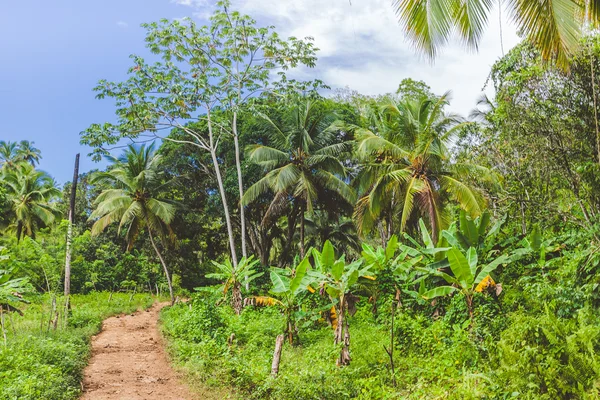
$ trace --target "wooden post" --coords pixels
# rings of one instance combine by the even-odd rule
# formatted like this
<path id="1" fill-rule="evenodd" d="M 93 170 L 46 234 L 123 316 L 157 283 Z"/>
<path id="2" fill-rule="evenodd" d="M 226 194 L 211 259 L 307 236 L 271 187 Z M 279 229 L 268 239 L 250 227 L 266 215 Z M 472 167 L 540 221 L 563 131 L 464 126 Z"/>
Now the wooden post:
<path id="1" fill-rule="evenodd" d="M 4 316 L 3 307 L 4 306 L 0 305 L 0 327 L 2 330 L 3 337 L 4 341 L 4 345 L 6 348 L 7 344 L 7 336 L 5 328 L 5 323 Z"/>
<path id="2" fill-rule="evenodd" d="M 79 164 L 80 154 L 78 153 L 75 158 L 74 172 L 73 177 L 70 198 L 70 205 L 68 217 L 68 225 L 66 245 L 65 274 L 64 286 L 65 306 L 65 310 L 64 312 L 65 324 L 68 319 L 68 311 L 70 307 L 69 297 L 70 293 L 71 273 L 72 233 L 75 209 L 76 193 L 77 189 Z"/>
<path id="3" fill-rule="evenodd" d="M 390 359 L 390 363 L 392 378 L 392 383 L 395 388 L 397 385 L 395 374 L 395 369 L 393 353 L 394 345 L 394 328 L 395 310 L 396 312 L 394 300 L 391 305 L 392 310 L 391 321 L 391 329 L 390 346 L 389 350 L 384 344 L 383 346 Z M 399 301 L 398 291 L 397 293 L 397 298 Z"/>
<path id="4" fill-rule="evenodd" d="M 277 336 L 276 341 L 272 365 L 271 373 L 274 377 L 278 375 L 280 360 L 285 335 L 281 334 Z"/>

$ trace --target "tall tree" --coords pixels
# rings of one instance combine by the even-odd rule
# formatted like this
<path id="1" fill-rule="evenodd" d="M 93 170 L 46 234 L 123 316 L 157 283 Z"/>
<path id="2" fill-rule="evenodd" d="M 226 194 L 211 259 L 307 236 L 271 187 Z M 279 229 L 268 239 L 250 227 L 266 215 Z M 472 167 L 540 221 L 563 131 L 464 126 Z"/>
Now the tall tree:
<path id="1" fill-rule="evenodd" d="M 351 204 L 355 198 L 354 191 L 345 183 L 346 169 L 339 157 L 351 148 L 351 143 L 338 138 L 339 128 L 331 114 L 318 112 L 315 102 L 310 100 L 299 100 L 287 110 L 280 125 L 266 115 L 263 116 L 271 128 L 269 145 L 259 144 L 248 146 L 248 159 L 264 167 L 267 174 L 247 190 L 242 200 L 243 204 L 250 204 L 268 191 L 275 194 L 267 213 L 276 213 L 282 204 L 292 201 L 300 210 L 300 254 L 304 257 L 305 235 L 305 213 L 312 214 L 316 204 L 326 202 L 334 196 Z"/>
<path id="2" fill-rule="evenodd" d="M 25 163 L 19 163 L 12 168 L 3 170 L 2 174 L 6 190 L 6 195 L 9 203 L 10 225 L 14 230 L 19 241 L 24 235 L 35 238 L 36 232 L 39 228 L 48 226 L 53 223 L 58 213 L 56 205 L 52 203 L 52 199 L 60 195 L 60 191 L 55 186 L 53 179 L 45 172 L 36 170 L 32 165 Z"/>
<path id="3" fill-rule="evenodd" d="M 16 142 L 4 141 L 0 141 L 0 162 L 3 168 L 9 168 L 14 166 L 18 161 L 18 146 Z"/>
<path id="4" fill-rule="evenodd" d="M 219 143 L 231 134 L 234 138 L 239 192 L 243 195 L 237 124 L 238 113 L 248 99 L 272 86 L 271 70 L 286 69 L 302 64 L 313 67 L 316 59 L 311 39 L 301 40 L 294 38 L 280 39 L 273 27 L 258 27 L 250 17 L 229 10 L 229 1 L 219 1 L 208 26 L 198 26 L 192 21 L 163 21 L 144 25 L 148 32 L 146 40 L 151 51 L 161 56 L 162 61 L 150 65 L 140 56 L 133 56 L 134 65 L 130 70 L 130 77 L 126 82 L 113 83 L 102 80 L 96 88 L 99 98 L 112 97 L 117 101 L 118 124 L 94 124 L 82 134 L 82 141 L 94 147 L 97 156 L 103 152 L 103 145 L 116 145 L 123 136 L 134 139 L 151 137 L 188 143 L 210 154 L 222 202 L 233 265 L 237 265 L 236 244 L 218 156 Z M 185 134 L 185 138 L 180 140 L 161 134 L 174 128 Z M 280 75 L 279 87 L 291 84 L 284 75 Z M 244 209 L 240 208 L 242 232 L 245 229 Z M 244 231 L 242 237 L 242 252 L 246 251 Z"/>
<path id="5" fill-rule="evenodd" d="M 421 98 L 401 101 L 390 99 L 383 103 L 376 118 L 375 130 L 356 128 L 357 154 L 362 163 L 362 169 L 356 180 L 360 197 L 355 210 L 355 218 L 360 231 L 364 233 L 372 228 L 379 219 L 385 222 L 381 232 L 382 240 L 387 242 L 396 229 L 395 223 L 399 214 L 399 229 L 404 231 L 409 220 L 416 221 L 421 216 L 427 217 L 435 239 L 446 223 L 445 207 L 449 200 L 454 200 L 474 217 L 482 212 L 483 199 L 480 192 L 471 184 L 474 178 L 491 178 L 491 174 L 486 168 L 472 164 L 454 162 L 448 148 L 465 123 L 458 116 L 445 113 L 444 109 L 449 101 L 449 93 L 435 99 Z"/>
<path id="6" fill-rule="evenodd" d="M 17 159 L 20 161 L 24 161 L 29 163 L 34 166 L 38 163 L 41 157 L 41 151 L 33 146 L 35 142 L 31 142 L 26 140 L 21 140 L 18 145 L 16 151 Z"/>
<path id="7" fill-rule="evenodd" d="M 171 233 L 170 224 L 175 214 L 175 206 L 166 200 L 159 199 L 160 194 L 169 186 L 161 181 L 163 173 L 160 165 L 161 157 L 154 152 L 154 144 L 137 146 L 132 145 L 118 158 L 109 157 L 114 165 L 108 171 L 97 173 L 94 178 L 94 182 L 103 182 L 111 185 L 111 189 L 104 190 L 95 201 L 96 208 L 89 218 L 96 220 L 92 228 L 92 235 L 98 235 L 109 225 L 114 222 L 119 222 L 119 234 L 122 229 L 126 229 L 126 238 L 129 250 L 132 247 L 141 230 L 145 227 L 152 246 L 162 265 L 168 285 L 172 305 L 174 301 L 172 280 L 165 261 L 157 246 L 154 235 L 158 234 L 164 243 Z"/>
<path id="8" fill-rule="evenodd" d="M 546 226 L 565 227 L 566 222 L 589 229 L 597 222 L 600 211 L 600 168 L 597 161 L 599 157 L 595 127 L 594 77 L 590 65 L 600 69 L 600 37 L 590 38 L 593 53 L 589 53 L 589 48 L 582 48 L 573 59 L 570 71 L 566 72 L 545 64 L 538 51 L 529 45 L 523 44 L 516 47 L 494 65 L 491 76 L 497 94 L 493 101 L 482 99 L 479 111 L 473 114 L 483 118 L 482 129 L 471 132 L 474 136 L 458 143 L 467 157 L 494 169 L 503 175 L 503 189 L 493 201 L 494 210 L 521 219 L 521 233 L 526 234 L 528 222 L 536 221 Z"/>

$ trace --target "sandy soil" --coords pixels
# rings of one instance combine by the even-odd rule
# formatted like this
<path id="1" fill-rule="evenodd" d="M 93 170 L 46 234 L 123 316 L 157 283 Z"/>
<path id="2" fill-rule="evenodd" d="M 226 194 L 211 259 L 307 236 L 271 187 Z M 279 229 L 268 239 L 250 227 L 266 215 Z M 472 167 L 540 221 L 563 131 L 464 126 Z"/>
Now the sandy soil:
<path id="1" fill-rule="evenodd" d="M 102 332 L 92 339 L 92 357 L 84 373 L 82 400 L 181 400 L 190 400 L 195 398 L 171 368 L 160 341 L 160 335 L 157 325 L 159 311 L 167 303 L 156 304 L 148 310 L 129 315 L 110 318 L 104 321 Z"/>

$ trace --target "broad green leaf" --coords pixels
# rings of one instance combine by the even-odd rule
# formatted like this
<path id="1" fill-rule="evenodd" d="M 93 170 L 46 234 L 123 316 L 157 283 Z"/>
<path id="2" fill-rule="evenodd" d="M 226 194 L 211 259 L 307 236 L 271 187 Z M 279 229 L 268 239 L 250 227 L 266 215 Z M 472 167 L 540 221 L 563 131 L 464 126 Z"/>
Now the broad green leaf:
<path id="1" fill-rule="evenodd" d="M 275 293 L 284 293 L 290 291 L 290 278 L 279 274 L 274 271 L 271 271 L 270 276 L 273 285 L 272 292 Z"/>
<path id="2" fill-rule="evenodd" d="M 460 284 L 456 277 L 454 277 L 442 271 L 437 271 L 433 273 L 434 275 L 442 277 L 447 283 L 452 284 Z"/>
<path id="3" fill-rule="evenodd" d="M 250 282 L 256 279 L 264 274 L 263 272 L 257 272 L 259 273 L 254 273 L 246 276 L 247 278 L 248 279 L 244 281 L 246 282 Z"/>
<path id="4" fill-rule="evenodd" d="M 426 248 L 433 248 L 434 244 L 425 224 L 422 219 L 419 219 L 419 224 L 422 236 L 422 239 L 424 244 Z"/>
<path id="5" fill-rule="evenodd" d="M 296 268 L 294 277 L 291 281 L 289 287 L 291 292 L 294 293 L 300 288 L 306 274 L 309 263 L 308 259 L 304 258 Z M 303 285 L 302 287 L 306 287 L 308 285 Z"/>
<path id="6" fill-rule="evenodd" d="M 423 298 L 428 300 L 434 298 L 448 295 L 458 290 L 458 289 L 452 286 L 440 286 L 425 292 L 421 295 Z"/>
<path id="7" fill-rule="evenodd" d="M 327 240 L 324 245 L 322 251 L 320 259 L 322 264 L 325 269 L 329 268 L 334 265 L 335 257 L 335 253 L 334 248 L 330 241 L 328 240 Z"/>
<path id="8" fill-rule="evenodd" d="M 492 227 L 488 233 L 486 238 L 494 238 L 500 231 L 503 225 L 506 221 L 507 216 L 505 215 L 497 221 Z"/>
<path id="9" fill-rule="evenodd" d="M 331 268 L 331 273 L 334 279 L 337 281 L 341 280 L 344 271 L 345 263 L 341 258 L 333 263 L 333 265 Z"/>
<path id="10" fill-rule="evenodd" d="M 436 255 L 436 254 L 445 252 L 451 249 L 450 247 L 439 248 L 435 247 L 437 248 L 430 248 L 422 249 L 421 251 L 423 254 Z"/>
<path id="11" fill-rule="evenodd" d="M 531 247 L 533 251 L 538 252 L 540 249 L 542 242 L 542 236 L 540 230 L 539 225 L 536 224 L 531 231 L 528 238 Z"/>
<path id="12" fill-rule="evenodd" d="M 468 261 L 470 267 L 471 275 L 474 276 L 476 275 L 477 271 L 478 260 L 478 256 L 475 248 L 474 247 L 470 247 L 467 252 L 466 257 Z"/>
<path id="13" fill-rule="evenodd" d="M 400 244 L 399 247 L 400 250 L 404 252 L 405 252 L 412 257 L 417 257 L 422 254 L 418 251 L 418 250 L 402 244 Z"/>
<path id="14" fill-rule="evenodd" d="M 325 289 L 326 292 L 333 298 L 337 298 L 339 295 L 340 294 L 340 290 L 334 287 L 328 285 Z"/>
<path id="15" fill-rule="evenodd" d="M 504 254 L 494 260 L 485 266 L 479 273 L 476 278 L 474 282 L 475 285 L 479 284 L 484 278 L 492 272 L 500 265 L 509 262 L 510 258 L 505 254 Z"/>
<path id="16" fill-rule="evenodd" d="M 398 239 L 396 235 L 392 235 L 392 236 L 388 242 L 385 251 L 386 262 L 387 261 L 392 259 L 397 248 L 398 243 Z"/>
<path id="17" fill-rule="evenodd" d="M 468 260 L 465 257 L 458 249 L 454 248 L 447 252 L 448 258 L 450 265 L 452 271 L 457 279 L 463 287 L 471 287 L 474 278 L 470 268 Z"/>
<path id="18" fill-rule="evenodd" d="M 359 275 L 359 271 L 356 269 L 355 268 L 350 274 L 348 278 L 347 287 L 347 289 L 349 289 L 357 282 Z"/>
<path id="19" fill-rule="evenodd" d="M 449 262 L 447 258 L 443 258 L 445 259 L 429 264 L 428 266 L 429 268 L 440 269 L 449 267 Z"/>
<path id="20" fill-rule="evenodd" d="M 459 219 L 460 223 L 460 228 L 461 232 L 467 240 L 469 246 L 476 246 L 478 243 L 479 233 L 478 235 L 478 230 L 474 222 L 469 218 L 464 210 L 461 210 Z"/>
<path id="21" fill-rule="evenodd" d="M 482 214 L 478 219 L 479 219 L 478 232 L 479 237 L 483 237 L 488 226 L 489 226 L 490 220 L 490 215 L 489 211 L 485 210 Z"/>

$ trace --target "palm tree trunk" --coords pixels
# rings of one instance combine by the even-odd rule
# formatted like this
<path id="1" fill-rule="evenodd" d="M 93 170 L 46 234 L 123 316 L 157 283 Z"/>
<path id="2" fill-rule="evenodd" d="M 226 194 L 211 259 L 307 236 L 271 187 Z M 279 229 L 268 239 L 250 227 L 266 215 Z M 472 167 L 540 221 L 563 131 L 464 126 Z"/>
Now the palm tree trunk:
<path id="1" fill-rule="evenodd" d="M 211 157 L 216 176 L 225 216 L 229 240 L 229 243 L 233 266 L 237 268 L 237 264 L 238 262 L 236 253 L 235 242 L 228 206 L 221 173 L 220 168 L 216 154 L 216 147 L 215 147 L 210 110 L 209 108 L 207 115 L 208 119 L 208 124 L 210 148 Z"/>
<path id="2" fill-rule="evenodd" d="M 146 216 L 146 222 L 148 229 L 149 237 L 152 245 L 163 267 L 164 272 L 167 279 L 169 290 L 170 295 L 171 305 L 173 305 L 175 301 L 174 296 L 171 278 L 168 269 L 164 260 L 162 256 L 157 247 L 152 234 L 152 230 L 148 223 L 148 219 Z"/>
<path id="3" fill-rule="evenodd" d="M 305 242 L 304 244 L 305 238 L 305 205 L 302 205 L 301 213 L 300 218 L 301 216 L 300 225 L 300 257 L 304 259 L 305 253 Z"/>

